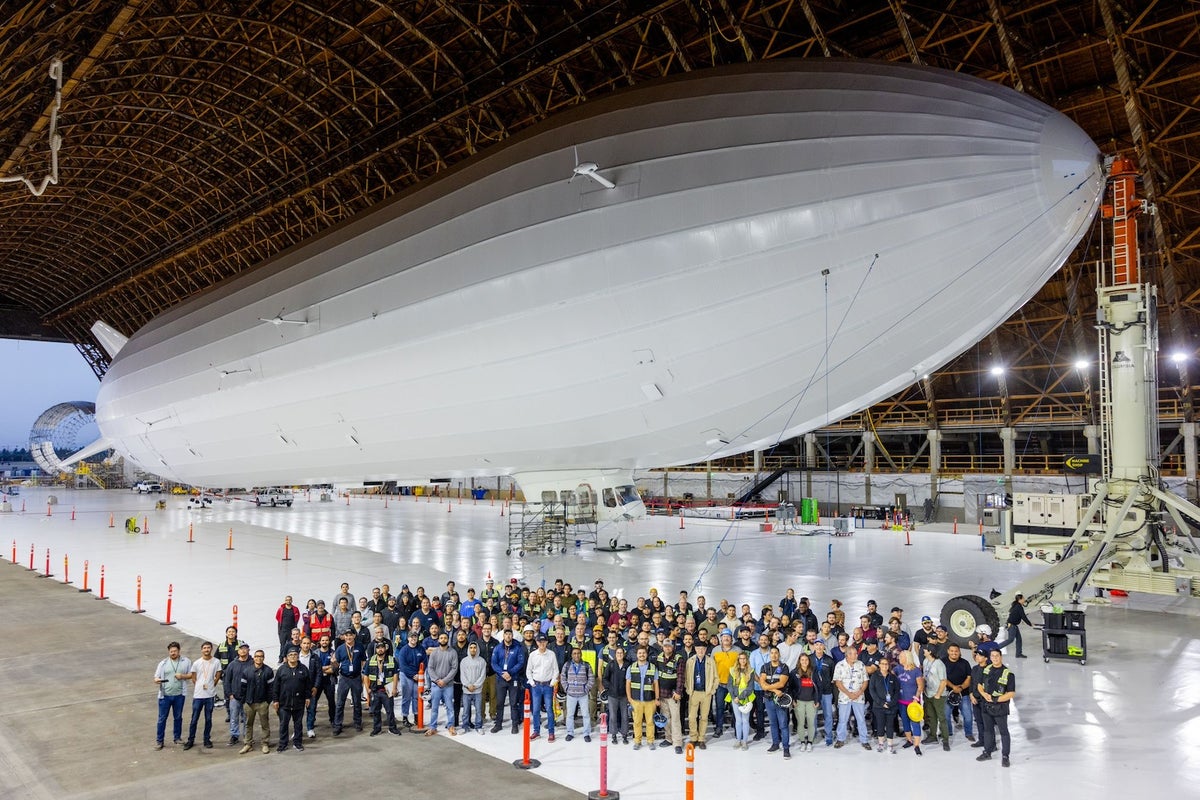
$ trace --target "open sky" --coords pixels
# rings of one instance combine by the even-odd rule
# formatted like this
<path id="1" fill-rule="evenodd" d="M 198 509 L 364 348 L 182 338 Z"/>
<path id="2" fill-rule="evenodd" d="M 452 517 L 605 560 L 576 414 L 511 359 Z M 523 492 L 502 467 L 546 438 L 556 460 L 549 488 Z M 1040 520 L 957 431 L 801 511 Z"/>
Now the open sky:
<path id="1" fill-rule="evenodd" d="M 34 422 L 43 411 L 60 402 L 71 401 L 95 401 L 99 382 L 75 347 L 67 344 L 0 339 L 0 375 L 4 375 L 0 394 L 0 447 L 27 447 L 29 432 Z M 96 434 L 94 425 L 79 431 L 79 446 L 87 445 Z"/>

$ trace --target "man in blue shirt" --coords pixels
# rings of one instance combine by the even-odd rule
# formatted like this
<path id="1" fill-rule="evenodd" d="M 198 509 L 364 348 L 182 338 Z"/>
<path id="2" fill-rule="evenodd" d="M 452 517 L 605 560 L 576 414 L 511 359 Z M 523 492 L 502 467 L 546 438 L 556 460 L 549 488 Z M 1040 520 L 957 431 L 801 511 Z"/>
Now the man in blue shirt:
<path id="1" fill-rule="evenodd" d="M 352 630 L 347 630 L 343 635 L 344 643 L 339 645 L 331 662 L 338 676 L 337 695 L 337 705 L 333 725 L 333 736 L 341 736 L 347 695 L 352 699 L 353 721 L 356 731 L 362 731 L 362 685 L 361 681 L 364 652 L 361 646 L 357 642 L 357 634 Z"/>

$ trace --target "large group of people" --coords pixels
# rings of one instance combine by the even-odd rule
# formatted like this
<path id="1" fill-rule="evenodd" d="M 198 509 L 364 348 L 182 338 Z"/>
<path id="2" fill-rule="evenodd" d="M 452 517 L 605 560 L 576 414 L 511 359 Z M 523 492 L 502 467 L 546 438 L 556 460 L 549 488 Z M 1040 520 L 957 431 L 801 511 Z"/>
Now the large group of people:
<path id="1" fill-rule="evenodd" d="M 856 741 L 863 749 L 892 754 L 936 742 L 949 752 L 957 724 L 984 762 L 999 748 L 1003 766 L 1011 765 L 1007 720 L 1017 682 L 1000 649 L 1012 643 L 1021 658 L 1019 624 L 1029 622 L 1019 596 L 1007 619 L 1008 642 L 996 643 L 988 626 L 980 625 L 966 652 L 928 615 L 912 630 L 897 605 L 885 619 L 872 599 L 855 621 L 835 598 L 821 620 L 809 600 L 788 589 L 778 604 L 757 610 L 723 600 L 715 606 L 682 590 L 670 605 L 653 589 L 633 602 L 610 595 L 598 579 L 590 592 L 562 582 L 532 589 L 514 579 L 500 588 L 489 578 L 480 593 L 471 588 L 461 597 L 453 580 L 436 596 L 404 585 L 396 595 L 386 583 L 357 599 L 343 582 L 329 609 L 324 600 L 309 599 L 301 609 L 288 595 L 275 613 L 280 648 L 251 650 L 230 625 L 221 644 L 203 643 L 198 659 L 189 660 L 174 641 L 154 673 L 160 696 L 155 748 L 164 748 L 167 718 L 173 714 L 174 743 L 191 750 L 202 719 L 202 746 L 211 749 L 214 708 L 225 707 L 230 745 L 244 754 L 254 750 L 256 721 L 264 754 L 271 750 L 270 712 L 278 718 L 277 751 L 303 750 L 305 739 L 315 739 L 322 699 L 331 736 L 339 738 L 350 724 L 361 733 L 367 708 L 374 735 L 418 730 L 425 735 L 483 733 L 521 730 L 526 689 L 530 695 L 531 738 L 553 742 L 563 728 L 566 741 L 591 742 L 602 713 L 613 744 L 683 752 L 685 740 L 702 750 L 731 730 L 733 749 L 744 750 L 769 737 L 766 753 L 812 752 L 818 744 L 836 750 Z M 192 684 L 192 715 L 185 743 L 182 729 L 186 690 Z"/>

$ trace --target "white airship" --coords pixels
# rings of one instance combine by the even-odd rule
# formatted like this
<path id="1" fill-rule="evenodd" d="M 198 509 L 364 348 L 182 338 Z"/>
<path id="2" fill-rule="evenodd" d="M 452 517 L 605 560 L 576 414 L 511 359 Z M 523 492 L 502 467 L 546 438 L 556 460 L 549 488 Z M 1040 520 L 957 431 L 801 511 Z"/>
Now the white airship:
<path id="1" fill-rule="evenodd" d="M 1065 260 L 1097 212 L 1104 170 L 1096 145 L 1066 117 L 1026 95 L 960 74 L 915 66 L 854 61 L 807 60 L 768 62 L 690 74 L 608 96 L 564 113 L 156 318 L 128 340 L 102 323 L 93 330 L 114 356 L 96 401 L 101 440 L 151 471 L 195 485 L 268 485 L 513 475 L 530 498 L 547 491 L 589 487 L 609 518 L 643 512 L 631 479 L 636 469 L 694 462 L 771 445 L 878 402 L 967 349 L 1022 305 Z"/>

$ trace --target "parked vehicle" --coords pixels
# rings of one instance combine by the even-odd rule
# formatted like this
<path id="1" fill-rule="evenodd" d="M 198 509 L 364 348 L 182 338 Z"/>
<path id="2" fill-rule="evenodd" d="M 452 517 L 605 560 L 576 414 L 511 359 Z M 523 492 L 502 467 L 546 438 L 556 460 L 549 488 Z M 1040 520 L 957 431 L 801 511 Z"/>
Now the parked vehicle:
<path id="1" fill-rule="evenodd" d="M 294 501 L 294 497 L 291 490 L 274 487 L 257 490 L 255 494 L 255 502 L 256 506 L 270 505 L 271 507 L 284 506 L 291 507 Z"/>
<path id="2" fill-rule="evenodd" d="M 163 488 L 161 484 L 157 483 L 143 481 L 136 484 L 132 488 L 132 490 L 140 494 L 144 494 L 153 493 L 157 494 L 163 492 Z"/>

